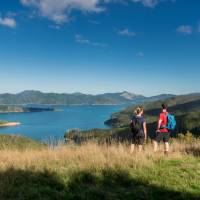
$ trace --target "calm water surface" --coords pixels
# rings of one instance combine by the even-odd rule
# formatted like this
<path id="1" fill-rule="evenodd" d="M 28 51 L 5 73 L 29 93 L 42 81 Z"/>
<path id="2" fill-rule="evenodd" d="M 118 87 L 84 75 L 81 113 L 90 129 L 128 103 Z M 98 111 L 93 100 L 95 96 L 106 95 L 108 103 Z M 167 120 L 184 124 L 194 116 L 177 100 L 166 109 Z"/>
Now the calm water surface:
<path id="1" fill-rule="evenodd" d="M 82 130 L 86 130 L 94 128 L 109 128 L 104 125 L 104 121 L 108 119 L 112 113 L 119 111 L 126 107 L 126 105 L 97 105 L 93 106 L 57 106 L 56 108 L 62 111 L 50 112 L 24 113 L 18 113 L 0 114 L 0 120 L 11 121 L 16 121 L 21 122 L 21 125 L 13 127 L 0 128 L 0 134 L 14 134 L 21 135 L 33 138 L 33 139 L 42 140 L 48 139 L 50 137 L 58 137 L 62 138 L 66 130 L 76 128 L 78 128 Z"/>

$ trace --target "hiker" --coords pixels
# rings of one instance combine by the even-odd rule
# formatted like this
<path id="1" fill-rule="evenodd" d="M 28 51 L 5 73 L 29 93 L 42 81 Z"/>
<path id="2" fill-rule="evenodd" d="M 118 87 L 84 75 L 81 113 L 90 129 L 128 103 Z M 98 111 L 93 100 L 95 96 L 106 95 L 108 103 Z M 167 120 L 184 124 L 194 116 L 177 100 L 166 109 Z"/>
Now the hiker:
<path id="1" fill-rule="evenodd" d="M 135 114 L 132 119 L 130 124 L 131 132 L 132 132 L 131 137 L 131 148 L 130 152 L 133 153 L 135 149 L 136 144 L 138 147 L 139 153 L 140 151 L 141 153 L 144 142 L 147 138 L 146 120 L 145 119 L 143 116 L 143 112 L 144 112 L 142 107 L 140 106 L 136 108 L 134 112 Z"/>
<path id="2" fill-rule="evenodd" d="M 169 152 L 169 142 L 171 131 L 175 129 L 176 123 L 174 116 L 168 113 L 167 109 L 167 105 L 166 104 L 162 104 L 162 111 L 159 116 L 157 128 L 155 137 L 153 141 L 154 148 L 154 152 L 157 152 L 158 148 L 158 143 L 160 143 L 161 139 L 164 143 L 164 152 L 167 156 Z"/>

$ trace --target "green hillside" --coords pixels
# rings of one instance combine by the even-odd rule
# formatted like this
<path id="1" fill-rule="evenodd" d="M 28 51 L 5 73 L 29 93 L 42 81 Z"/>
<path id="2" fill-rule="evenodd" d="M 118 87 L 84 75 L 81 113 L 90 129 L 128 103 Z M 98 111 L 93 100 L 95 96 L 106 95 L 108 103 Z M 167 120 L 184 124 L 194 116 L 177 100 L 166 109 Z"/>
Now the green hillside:
<path id="1" fill-rule="evenodd" d="M 200 114 L 200 95 L 198 94 L 192 94 L 194 95 L 189 95 L 179 96 L 167 99 L 163 101 L 161 101 L 161 100 L 149 103 L 145 103 L 142 105 L 144 108 L 145 112 L 144 114 L 147 120 L 148 126 L 152 129 L 153 127 L 154 131 L 156 127 L 156 123 L 160 110 L 161 104 L 164 103 L 168 104 L 168 108 L 169 112 L 172 112 L 176 117 L 178 123 L 177 126 L 177 132 L 185 132 L 188 130 L 197 133 L 199 132 L 200 124 L 199 116 Z M 113 114 L 110 119 L 104 123 L 112 127 L 128 127 L 131 118 L 137 105 L 134 106 L 128 107 L 128 108 L 120 112 L 116 113 Z"/>
<path id="2" fill-rule="evenodd" d="M 20 136 L 12 135 L 4 135 L 0 134 L 0 150 L 23 150 L 38 149 L 42 149 L 46 147 L 47 146 L 43 143 L 33 140 L 29 138 Z"/>

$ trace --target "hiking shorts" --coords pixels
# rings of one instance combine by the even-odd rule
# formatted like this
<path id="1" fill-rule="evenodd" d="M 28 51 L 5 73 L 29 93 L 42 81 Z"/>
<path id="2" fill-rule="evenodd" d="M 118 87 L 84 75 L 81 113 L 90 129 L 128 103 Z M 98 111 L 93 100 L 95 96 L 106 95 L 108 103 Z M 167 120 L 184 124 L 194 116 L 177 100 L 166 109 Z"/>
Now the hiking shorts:
<path id="1" fill-rule="evenodd" d="M 170 137 L 170 132 L 159 132 L 157 134 L 156 132 L 155 138 L 155 142 L 156 140 L 159 144 L 160 141 L 167 142 L 169 141 Z"/>
<path id="2" fill-rule="evenodd" d="M 143 145 L 144 144 L 145 136 L 143 135 L 133 135 L 132 138 L 131 142 L 133 143 L 131 144 L 139 145 Z"/>

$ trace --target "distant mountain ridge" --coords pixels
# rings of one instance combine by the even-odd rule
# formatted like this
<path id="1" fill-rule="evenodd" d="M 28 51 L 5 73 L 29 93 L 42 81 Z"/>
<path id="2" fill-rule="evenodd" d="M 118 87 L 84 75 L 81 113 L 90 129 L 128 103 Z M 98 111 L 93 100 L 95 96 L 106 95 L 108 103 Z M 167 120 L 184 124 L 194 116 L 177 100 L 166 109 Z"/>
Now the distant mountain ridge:
<path id="1" fill-rule="evenodd" d="M 72 105 L 81 104 L 85 105 L 100 104 L 120 104 L 127 103 L 131 101 L 136 97 L 140 96 L 142 95 L 139 95 L 127 92 L 112 93 L 108 93 L 96 95 L 77 93 L 68 94 L 64 93 L 59 94 L 57 93 L 45 93 L 38 91 L 31 90 L 27 90 L 17 94 L 12 94 L 6 93 L 4 94 L 0 94 L 0 104 L 57 104 Z"/>
<path id="2" fill-rule="evenodd" d="M 126 91 L 114 93 L 107 93 L 94 95 L 88 94 L 78 93 L 80 92 L 68 94 L 66 93 L 44 93 L 40 91 L 31 90 L 27 90 L 16 94 L 12 94 L 8 93 L 0 94 L 0 104 L 53 104 L 74 105 L 93 105 L 98 104 L 103 105 L 108 104 L 112 105 L 113 104 L 122 104 L 126 103 L 129 104 L 140 102 L 147 102 L 161 99 L 165 99 L 176 95 L 168 94 L 164 94 L 152 97 L 145 97 L 145 96 L 132 93 Z"/>

